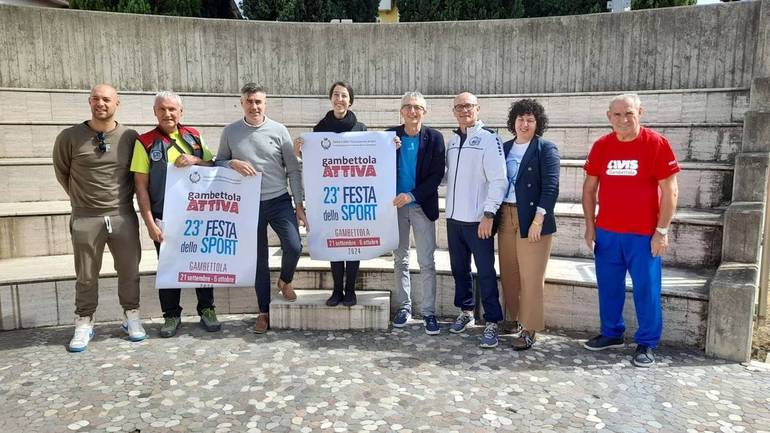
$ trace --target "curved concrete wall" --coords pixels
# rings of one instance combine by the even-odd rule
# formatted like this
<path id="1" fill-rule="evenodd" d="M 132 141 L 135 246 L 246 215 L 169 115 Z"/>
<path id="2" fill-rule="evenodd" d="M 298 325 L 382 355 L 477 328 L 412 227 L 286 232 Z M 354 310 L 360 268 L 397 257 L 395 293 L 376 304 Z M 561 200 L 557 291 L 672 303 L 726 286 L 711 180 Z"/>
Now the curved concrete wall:
<path id="1" fill-rule="evenodd" d="M 242 82 L 253 80 L 266 85 L 273 94 L 324 94 L 329 84 L 338 79 L 349 79 L 360 94 L 396 94 L 415 88 L 427 94 L 452 94 L 464 88 L 480 94 L 740 87 L 749 87 L 755 58 L 761 1 L 621 13 L 535 19 L 468 22 L 382 24 L 311 24 L 209 20 L 32 8 L 0 5 L 0 87 L 85 89 L 98 82 L 111 82 L 123 90 L 171 89 L 190 92 L 236 92 Z"/>

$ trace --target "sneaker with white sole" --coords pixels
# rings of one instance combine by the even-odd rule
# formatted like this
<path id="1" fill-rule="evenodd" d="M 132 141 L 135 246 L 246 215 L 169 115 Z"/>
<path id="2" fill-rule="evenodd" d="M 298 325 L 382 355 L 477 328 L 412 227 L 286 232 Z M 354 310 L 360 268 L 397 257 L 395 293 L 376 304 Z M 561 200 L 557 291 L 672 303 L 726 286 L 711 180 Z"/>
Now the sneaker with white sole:
<path id="1" fill-rule="evenodd" d="M 94 325 L 94 321 L 92 316 L 81 316 L 75 318 L 75 325 L 74 334 L 68 346 L 68 350 L 71 352 L 81 352 L 85 351 L 88 344 L 95 334 L 93 329 Z"/>
<path id="2" fill-rule="evenodd" d="M 424 317 L 425 329 L 426 334 L 431 335 L 436 335 L 440 334 L 440 328 L 437 321 L 435 315 L 429 315 Z"/>
<path id="3" fill-rule="evenodd" d="M 478 345 L 482 348 L 493 348 L 498 346 L 498 327 L 497 323 L 493 322 L 488 322 L 485 327 L 480 344 Z"/>
<path id="4" fill-rule="evenodd" d="M 393 326 L 397 328 L 401 328 L 405 327 L 412 317 L 410 311 L 404 308 L 400 308 L 397 312 L 393 320 Z"/>
<path id="5" fill-rule="evenodd" d="M 456 319 L 454 323 L 450 326 L 449 331 L 456 334 L 464 332 L 468 326 L 474 326 L 474 319 L 471 312 L 461 312 L 459 316 Z"/>
<path id="6" fill-rule="evenodd" d="M 123 331 L 127 334 L 130 341 L 135 342 L 143 341 L 146 337 L 146 333 L 141 322 L 140 313 L 138 309 L 124 310 L 124 321 L 122 324 Z"/>

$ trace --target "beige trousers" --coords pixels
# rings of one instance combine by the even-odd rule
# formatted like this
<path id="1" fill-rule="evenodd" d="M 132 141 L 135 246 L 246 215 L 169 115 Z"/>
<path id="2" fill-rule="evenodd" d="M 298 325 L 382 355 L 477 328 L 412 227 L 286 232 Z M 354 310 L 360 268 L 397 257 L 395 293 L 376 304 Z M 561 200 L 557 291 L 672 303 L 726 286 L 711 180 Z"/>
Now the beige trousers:
<path id="1" fill-rule="evenodd" d="M 532 243 L 526 238 L 521 238 L 516 206 L 504 205 L 501 208 L 501 218 L 498 230 L 498 244 L 501 280 L 504 298 L 506 313 L 511 320 L 517 320 L 526 329 L 532 331 L 540 331 L 544 329 L 543 297 L 545 272 L 551 249 L 552 235 L 545 235 L 537 242 Z"/>

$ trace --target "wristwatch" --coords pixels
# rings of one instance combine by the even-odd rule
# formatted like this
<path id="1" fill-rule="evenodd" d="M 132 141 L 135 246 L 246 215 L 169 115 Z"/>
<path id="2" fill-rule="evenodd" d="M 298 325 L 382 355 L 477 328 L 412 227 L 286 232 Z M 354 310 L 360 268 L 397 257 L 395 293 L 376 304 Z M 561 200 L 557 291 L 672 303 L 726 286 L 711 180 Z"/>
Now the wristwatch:
<path id="1" fill-rule="evenodd" d="M 669 230 L 668 228 L 660 227 L 656 227 L 656 233 L 657 231 L 660 235 L 665 236 L 667 235 Z"/>
<path id="2" fill-rule="evenodd" d="M 496 215 L 495 213 L 487 211 L 485 211 L 484 214 L 485 217 L 490 219 L 494 219 Z"/>

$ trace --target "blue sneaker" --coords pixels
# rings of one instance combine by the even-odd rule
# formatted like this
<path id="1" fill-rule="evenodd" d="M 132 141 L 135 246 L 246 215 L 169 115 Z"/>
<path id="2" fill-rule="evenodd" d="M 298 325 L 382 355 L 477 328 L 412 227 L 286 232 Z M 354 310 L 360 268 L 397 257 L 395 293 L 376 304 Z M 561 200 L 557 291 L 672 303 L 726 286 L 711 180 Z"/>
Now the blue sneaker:
<path id="1" fill-rule="evenodd" d="M 400 308 L 397 312 L 393 320 L 393 326 L 397 328 L 403 328 L 408 322 L 411 318 L 411 314 L 410 311 L 404 308 Z"/>
<path id="2" fill-rule="evenodd" d="M 429 315 L 424 317 L 425 329 L 426 334 L 431 335 L 440 335 L 440 329 L 436 317 L 433 315 Z"/>
<path id="3" fill-rule="evenodd" d="M 491 322 L 486 324 L 481 341 L 479 346 L 482 348 L 495 348 L 498 344 L 498 327 L 497 323 Z"/>
<path id="4" fill-rule="evenodd" d="M 474 319 L 471 313 L 462 312 L 456 319 L 454 323 L 450 326 L 449 331 L 456 334 L 464 332 L 468 326 L 473 326 L 474 322 Z"/>

